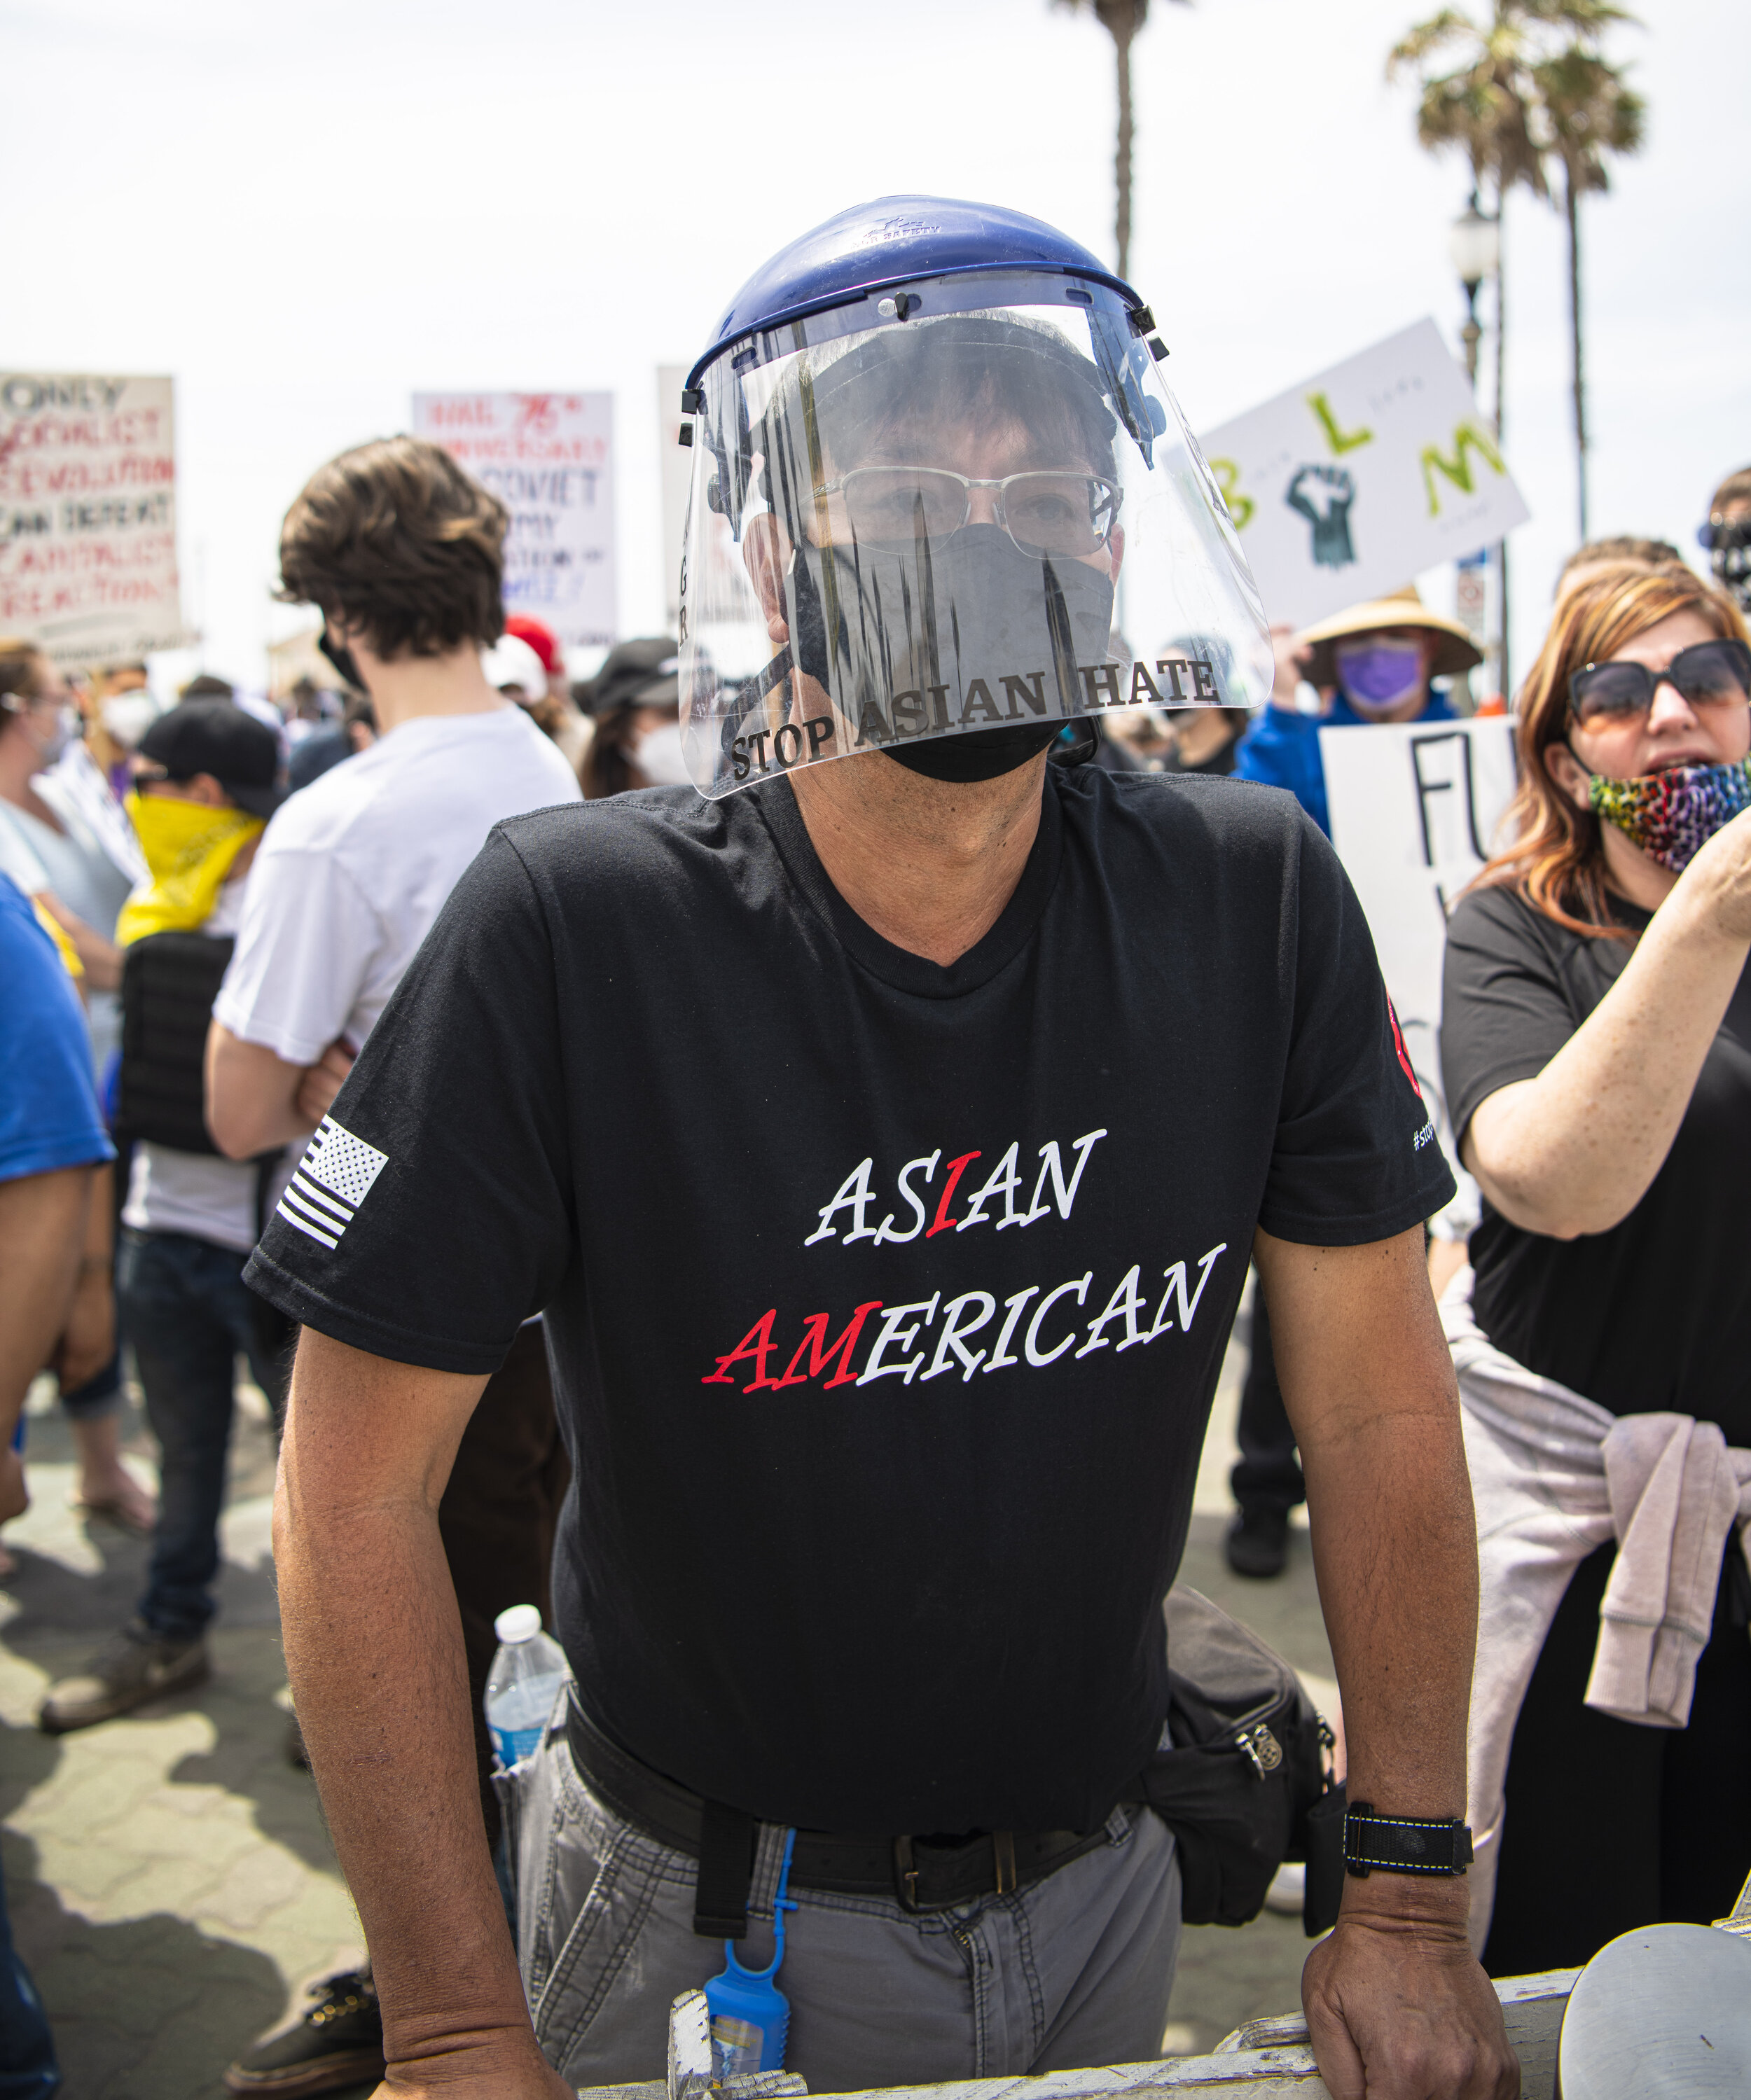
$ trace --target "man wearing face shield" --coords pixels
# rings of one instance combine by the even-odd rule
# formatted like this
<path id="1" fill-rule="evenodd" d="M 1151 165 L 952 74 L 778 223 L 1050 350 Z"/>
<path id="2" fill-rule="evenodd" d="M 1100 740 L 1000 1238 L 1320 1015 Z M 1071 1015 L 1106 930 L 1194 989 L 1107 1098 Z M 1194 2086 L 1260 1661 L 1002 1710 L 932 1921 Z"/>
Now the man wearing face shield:
<path id="1" fill-rule="evenodd" d="M 1269 634 L 1218 496 L 1160 380 L 1150 315 L 1086 249 L 1016 213 L 909 197 L 847 212 L 779 254 L 736 296 L 683 397 L 695 464 L 681 595 L 680 728 L 691 779 L 502 825 L 456 891 L 334 1102 L 322 1158 L 336 1208 L 328 1243 L 271 1224 L 250 1279 L 304 1326 L 286 1428 L 275 1548 L 290 1669 L 326 1811 L 371 1943 L 389 2057 L 402 2084 L 529 2096 L 657 2075 L 674 1993 L 771 1957 L 780 1862 L 788 1862 L 789 2065 L 819 2091 L 1136 2060 L 1157 2049 L 1181 1921 L 1177 1842 L 1139 1791 L 1166 1712 L 1161 1603 L 1179 1560 L 1208 1409 L 1249 1253 L 1262 1273 L 1308 1476 L 1355 1793 L 1393 1817 L 1459 1815 L 1475 1563 L 1452 1380 L 1422 1266 L 1422 1221 L 1451 1189 L 1394 1040 L 1367 930 L 1329 848 L 1288 799 L 1224 780 L 1060 765 L 1108 706 L 1256 704 L 1271 683 Z M 542 1308 L 573 1482 L 555 1555 L 555 1621 L 576 1680 L 513 1775 L 520 1977 L 484 1848 L 469 1830 L 460 1653 L 431 1505 L 487 1377 L 532 1311 Z M 1355 1879 L 1305 1985 L 1315 2047 L 1334 2093 L 1507 2096 L 1515 2076 L 1495 2000 L 1465 1943 L 1462 1877 Z M 1196 656 L 1108 654 L 1119 576 L 1136 632 L 1209 638 Z M 1181 1114 L 1136 1112 L 1166 1073 Z"/>

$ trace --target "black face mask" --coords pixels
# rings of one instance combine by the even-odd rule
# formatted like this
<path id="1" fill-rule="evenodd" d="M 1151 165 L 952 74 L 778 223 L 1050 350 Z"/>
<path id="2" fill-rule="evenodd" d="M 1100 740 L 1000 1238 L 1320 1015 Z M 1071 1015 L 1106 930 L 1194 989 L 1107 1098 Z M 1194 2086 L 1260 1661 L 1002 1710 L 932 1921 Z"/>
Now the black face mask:
<path id="1" fill-rule="evenodd" d="M 1067 725 L 1048 721 L 933 739 L 920 744 L 888 748 L 888 756 L 915 773 L 938 781 L 966 784 L 997 778 L 1017 770 L 1058 741 Z"/>
<path id="2" fill-rule="evenodd" d="M 796 664 L 833 695 L 861 745 L 910 754 L 915 744 L 932 755 L 913 770 L 948 779 L 993 778 L 1041 750 L 1085 702 L 1077 667 L 1105 662 L 1115 593 L 1111 579 L 1081 562 L 1024 554 L 999 526 L 971 525 L 934 547 L 822 549 L 799 543 L 790 578 Z M 1045 719 L 1017 719 L 1003 683 L 1005 677 L 1030 682 L 1037 677 L 1047 712 Z M 955 706 L 969 708 L 968 721 L 997 722 L 1002 705 L 1015 723 L 965 737 L 941 735 L 960 722 Z M 954 744 L 975 741 L 992 756 L 962 762 L 935 755 Z M 971 713 L 973 686 L 982 681 L 991 706 Z M 829 649 L 829 620 L 837 627 L 837 649 Z M 908 712 L 894 706 L 896 697 L 913 702 Z M 921 695 L 933 689 L 929 717 Z M 999 765 L 998 752 L 1019 753 Z M 960 771 L 969 762 L 988 770 Z"/>
<path id="3" fill-rule="evenodd" d="M 350 648 L 333 639 L 325 624 L 317 640 L 318 649 L 347 686 L 358 693 L 365 694 L 368 690 Z"/>

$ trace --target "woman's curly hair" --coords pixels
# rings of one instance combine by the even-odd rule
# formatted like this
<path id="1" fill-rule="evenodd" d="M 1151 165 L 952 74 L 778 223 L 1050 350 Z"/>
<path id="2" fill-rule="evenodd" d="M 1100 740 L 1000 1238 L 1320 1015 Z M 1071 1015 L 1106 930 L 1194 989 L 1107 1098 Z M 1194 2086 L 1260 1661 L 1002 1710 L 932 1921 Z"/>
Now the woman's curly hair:
<path id="1" fill-rule="evenodd" d="M 510 518 L 503 503 L 472 479 L 442 448 L 409 435 L 368 442 L 336 457 L 313 475 L 287 512 L 281 535 L 281 601 L 311 604 L 362 638 L 374 653 L 385 660 L 443 655 L 471 642 L 489 646 L 502 633 L 503 545 Z"/>

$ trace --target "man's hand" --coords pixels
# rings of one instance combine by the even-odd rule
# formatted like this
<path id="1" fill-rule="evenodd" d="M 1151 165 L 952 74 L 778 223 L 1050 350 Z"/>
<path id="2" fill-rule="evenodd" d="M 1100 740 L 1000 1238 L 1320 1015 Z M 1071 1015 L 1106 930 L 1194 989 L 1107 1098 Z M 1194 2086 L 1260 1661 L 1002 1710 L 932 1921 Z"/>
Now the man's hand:
<path id="1" fill-rule="evenodd" d="M 1271 635 L 1274 660 L 1274 682 L 1270 697 L 1272 704 L 1285 710 L 1294 711 L 1298 688 L 1305 677 L 1308 658 L 1306 652 L 1298 650 L 1295 644 L 1296 629 L 1289 624 L 1279 624 L 1271 626 Z"/>
<path id="2" fill-rule="evenodd" d="M 314 1128 L 329 1111 L 355 1060 L 353 1052 L 343 1037 L 329 1044 L 316 1063 L 305 1069 L 294 1099 L 295 1111 L 310 1128 Z"/>
<path id="3" fill-rule="evenodd" d="M 1427 1883 L 1377 1873 L 1348 1882 L 1339 1924 L 1310 1954 L 1303 1971 L 1302 1999 L 1316 2063 L 1334 2100 L 1514 2100 L 1521 2085 L 1519 2062 L 1507 2038 L 1499 1999 L 1467 1943 L 1464 1882 Z M 1392 1895 L 1375 1885 L 1395 1881 L 1402 1886 Z"/>

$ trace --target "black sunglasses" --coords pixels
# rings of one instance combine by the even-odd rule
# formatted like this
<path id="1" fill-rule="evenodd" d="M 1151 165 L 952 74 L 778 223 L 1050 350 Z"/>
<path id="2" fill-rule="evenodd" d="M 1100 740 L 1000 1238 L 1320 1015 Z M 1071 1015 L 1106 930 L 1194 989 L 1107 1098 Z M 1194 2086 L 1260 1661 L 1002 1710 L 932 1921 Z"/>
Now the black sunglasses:
<path id="1" fill-rule="evenodd" d="M 1570 675 L 1569 692 L 1572 718 L 1580 726 L 1616 725 L 1647 713 L 1659 685 L 1670 682 L 1688 704 L 1723 704 L 1745 705 L 1751 698 L 1751 647 L 1736 638 L 1722 638 L 1691 646 L 1678 652 L 1663 672 L 1657 673 L 1638 663 L 1615 660 L 1586 664 Z"/>

